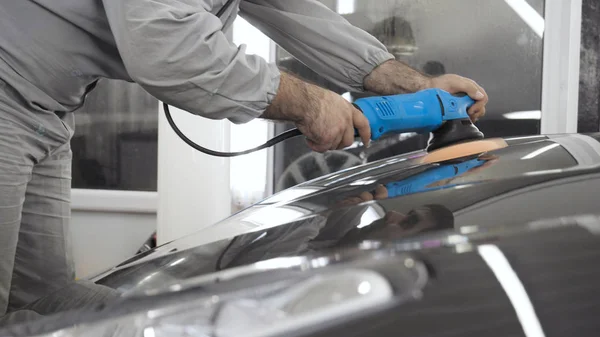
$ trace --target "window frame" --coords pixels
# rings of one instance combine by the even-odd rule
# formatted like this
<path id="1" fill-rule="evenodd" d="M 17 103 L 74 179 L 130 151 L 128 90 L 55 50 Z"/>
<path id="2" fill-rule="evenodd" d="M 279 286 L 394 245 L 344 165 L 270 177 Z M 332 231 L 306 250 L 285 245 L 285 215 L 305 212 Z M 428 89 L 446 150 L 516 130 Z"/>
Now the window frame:
<path id="1" fill-rule="evenodd" d="M 577 133 L 579 89 L 580 63 L 582 13 L 582 0 L 546 0 L 544 13 L 545 27 L 543 42 L 542 83 L 541 134 Z"/>

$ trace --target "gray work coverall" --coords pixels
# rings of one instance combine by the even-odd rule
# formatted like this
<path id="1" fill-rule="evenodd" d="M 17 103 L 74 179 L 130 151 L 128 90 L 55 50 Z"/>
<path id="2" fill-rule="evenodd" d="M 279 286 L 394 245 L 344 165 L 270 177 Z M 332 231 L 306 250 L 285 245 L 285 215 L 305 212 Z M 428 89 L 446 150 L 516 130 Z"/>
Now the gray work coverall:
<path id="1" fill-rule="evenodd" d="M 74 131 L 73 112 L 82 105 L 85 97 L 100 77 L 136 82 L 158 99 L 206 118 L 230 120 L 235 123 L 244 123 L 261 115 L 277 93 L 280 73 L 275 66 L 256 56 L 246 55 L 244 47 L 236 48 L 222 31 L 230 26 L 238 13 L 309 67 L 338 85 L 351 91 L 362 92 L 364 78 L 374 67 L 393 57 L 379 41 L 354 26 L 316 0 L 236 0 L 220 19 L 214 16 L 227 0 L 7 0 L 0 5 L 0 200 L 0 314 L 16 309 L 45 295 L 73 280 L 74 274 L 69 238 L 71 152 L 69 143 Z"/>

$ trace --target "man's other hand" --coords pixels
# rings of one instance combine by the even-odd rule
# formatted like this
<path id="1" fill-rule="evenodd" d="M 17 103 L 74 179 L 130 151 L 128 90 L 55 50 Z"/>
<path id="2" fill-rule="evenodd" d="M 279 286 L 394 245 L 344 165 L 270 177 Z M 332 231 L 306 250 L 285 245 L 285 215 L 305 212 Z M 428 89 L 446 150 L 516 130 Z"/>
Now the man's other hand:
<path id="1" fill-rule="evenodd" d="M 450 74 L 437 77 L 431 79 L 430 86 L 432 88 L 436 88 L 444 90 L 452 94 L 465 93 L 475 101 L 475 104 L 468 109 L 468 113 L 470 117 L 474 122 L 485 115 L 486 111 L 486 105 L 488 101 L 488 96 L 484 89 L 473 80 L 453 74 Z"/>

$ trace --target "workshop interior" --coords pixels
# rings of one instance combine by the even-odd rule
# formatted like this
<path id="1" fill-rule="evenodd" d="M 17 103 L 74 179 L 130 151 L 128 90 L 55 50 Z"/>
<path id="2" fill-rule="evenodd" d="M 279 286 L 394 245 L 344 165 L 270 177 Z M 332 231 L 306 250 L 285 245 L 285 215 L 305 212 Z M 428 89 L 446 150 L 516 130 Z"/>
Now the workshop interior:
<path id="1" fill-rule="evenodd" d="M 231 42 L 293 74 L 342 96 L 367 118 L 373 135 L 367 148 L 357 134 L 353 146 L 320 153 L 311 150 L 295 124 L 256 119 L 242 124 L 199 117 L 159 100 L 135 83 L 102 79 L 74 115 L 70 234 L 75 268 L 74 283 L 31 304 L 36 318 L 9 324 L 0 319 L 0 336 L 265 336 L 597 336 L 600 298 L 598 264 L 600 260 L 600 80 L 600 0 L 313 0 L 340 14 L 344 19 L 379 39 L 396 59 L 431 77 L 454 73 L 478 81 L 489 97 L 486 116 L 473 122 L 466 111 L 476 102 L 465 94 L 452 94 L 439 88 L 386 96 L 349 92 L 310 69 L 239 15 L 225 33 Z M 227 7 L 232 1 L 211 1 Z"/>

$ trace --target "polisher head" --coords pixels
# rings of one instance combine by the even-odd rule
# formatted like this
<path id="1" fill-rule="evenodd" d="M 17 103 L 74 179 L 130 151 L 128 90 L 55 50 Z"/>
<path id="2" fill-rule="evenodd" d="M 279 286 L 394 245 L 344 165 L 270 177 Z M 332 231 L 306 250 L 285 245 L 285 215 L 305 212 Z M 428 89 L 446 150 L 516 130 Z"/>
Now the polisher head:
<path id="1" fill-rule="evenodd" d="M 427 149 L 428 152 L 430 152 L 443 147 L 469 141 L 480 140 L 484 138 L 484 134 L 468 119 L 459 119 L 447 121 L 439 128 L 432 132 L 433 136 L 429 142 Z"/>

